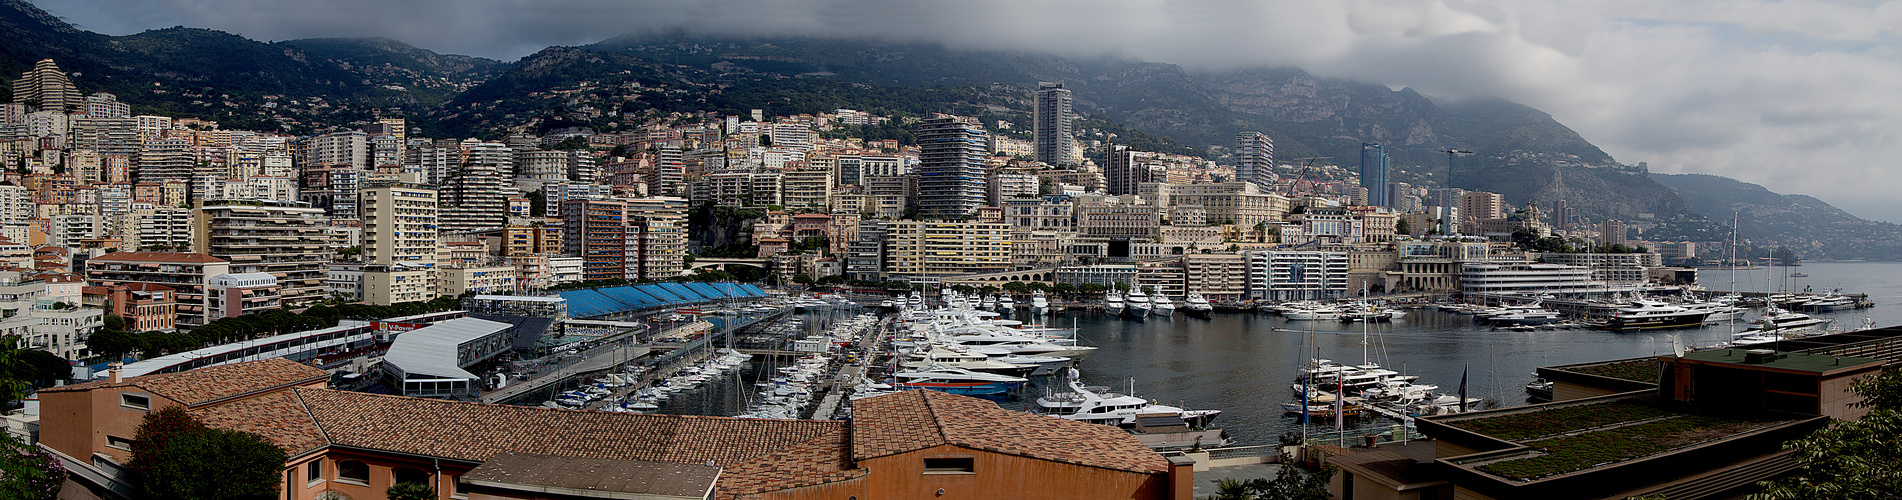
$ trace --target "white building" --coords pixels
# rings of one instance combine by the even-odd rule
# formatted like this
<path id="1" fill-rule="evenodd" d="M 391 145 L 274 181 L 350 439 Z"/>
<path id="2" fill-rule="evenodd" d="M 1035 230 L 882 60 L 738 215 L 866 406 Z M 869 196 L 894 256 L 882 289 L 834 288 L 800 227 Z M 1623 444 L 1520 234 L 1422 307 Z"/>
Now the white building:
<path id="1" fill-rule="evenodd" d="M 1279 301 L 1330 299 L 1347 295 L 1348 272 L 1351 266 L 1348 253 L 1341 252 L 1300 251 L 1259 251 L 1246 253 L 1248 261 L 1248 292 L 1250 299 Z"/>

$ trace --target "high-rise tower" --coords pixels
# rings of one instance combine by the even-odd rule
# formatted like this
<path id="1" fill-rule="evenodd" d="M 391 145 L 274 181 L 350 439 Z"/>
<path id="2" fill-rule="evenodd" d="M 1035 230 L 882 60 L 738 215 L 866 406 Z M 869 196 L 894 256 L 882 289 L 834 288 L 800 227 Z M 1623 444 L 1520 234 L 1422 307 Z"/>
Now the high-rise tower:
<path id="1" fill-rule="evenodd" d="M 925 120 L 919 125 L 917 136 L 920 147 L 918 175 L 918 202 L 920 215 L 925 218 L 954 219 L 966 217 L 985 204 L 985 158 L 986 144 L 985 131 L 978 126 L 947 117 Z"/>
<path id="2" fill-rule="evenodd" d="M 58 68 L 52 59 L 44 59 L 37 62 L 32 70 L 23 73 L 20 78 L 13 83 L 13 102 L 32 104 L 43 110 L 48 110 L 64 113 L 67 105 L 84 106 L 83 98 L 66 74 Z"/>
<path id="3" fill-rule="evenodd" d="M 1075 163 L 1075 159 L 1070 156 L 1073 134 L 1072 113 L 1072 94 L 1059 82 L 1040 82 L 1036 97 L 1033 132 L 1035 144 L 1036 160 L 1053 165 Z"/>
<path id="4" fill-rule="evenodd" d="M 1382 145 L 1377 143 L 1363 143 L 1361 155 L 1360 184 L 1368 193 L 1367 206 L 1390 206 L 1389 177 L 1388 157 Z"/>
<path id="5" fill-rule="evenodd" d="M 1255 183 L 1265 192 L 1271 191 L 1274 181 L 1273 140 L 1261 132 L 1247 131 L 1239 133 L 1236 137 L 1237 143 L 1235 175 L 1235 181 Z"/>

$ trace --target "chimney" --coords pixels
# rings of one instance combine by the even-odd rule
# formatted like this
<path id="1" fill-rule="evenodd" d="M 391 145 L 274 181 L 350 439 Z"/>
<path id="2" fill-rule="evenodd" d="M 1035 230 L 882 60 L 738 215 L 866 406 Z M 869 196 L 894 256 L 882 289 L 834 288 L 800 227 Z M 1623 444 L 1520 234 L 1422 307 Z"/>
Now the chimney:
<path id="1" fill-rule="evenodd" d="M 112 361 L 108 365 L 109 382 L 113 384 L 121 383 L 122 375 L 123 362 L 117 361 Z"/>

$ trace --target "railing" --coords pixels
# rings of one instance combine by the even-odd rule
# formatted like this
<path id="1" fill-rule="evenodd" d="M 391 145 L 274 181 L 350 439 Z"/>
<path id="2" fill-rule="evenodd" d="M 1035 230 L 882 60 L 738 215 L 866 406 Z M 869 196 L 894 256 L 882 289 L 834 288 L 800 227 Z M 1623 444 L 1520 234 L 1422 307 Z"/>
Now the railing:
<path id="1" fill-rule="evenodd" d="M 1346 447 L 1366 445 L 1365 436 L 1371 435 L 1375 437 L 1375 444 L 1403 442 L 1425 436 L 1405 425 L 1391 425 L 1393 426 L 1352 429 L 1307 434 L 1305 440 L 1307 444 L 1315 445 L 1324 444 L 1333 444 Z"/>

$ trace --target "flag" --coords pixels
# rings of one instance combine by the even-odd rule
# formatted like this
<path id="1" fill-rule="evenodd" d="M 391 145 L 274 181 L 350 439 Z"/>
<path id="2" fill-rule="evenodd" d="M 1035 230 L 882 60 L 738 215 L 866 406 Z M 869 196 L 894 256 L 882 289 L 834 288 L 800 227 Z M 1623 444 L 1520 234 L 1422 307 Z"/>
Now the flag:
<path id="1" fill-rule="evenodd" d="M 1459 412 L 1463 413 L 1466 409 L 1467 389 L 1467 370 L 1463 368 L 1458 391 L 1458 403 Z"/>
<path id="2" fill-rule="evenodd" d="M 1337 390 L 1334 396 L 1335 398 L 1333 407 L 1334 409 L 1336 430 L 1338 431 L 1344 428 L 1344 402 L 1345 398 L 1344 389 L 1344 373 L 1336 371 L 1337 386 Z"/>

